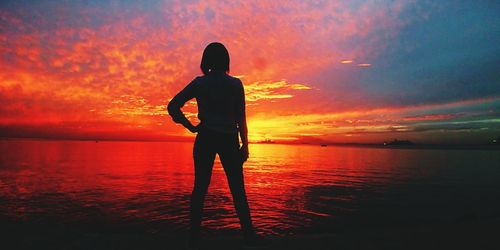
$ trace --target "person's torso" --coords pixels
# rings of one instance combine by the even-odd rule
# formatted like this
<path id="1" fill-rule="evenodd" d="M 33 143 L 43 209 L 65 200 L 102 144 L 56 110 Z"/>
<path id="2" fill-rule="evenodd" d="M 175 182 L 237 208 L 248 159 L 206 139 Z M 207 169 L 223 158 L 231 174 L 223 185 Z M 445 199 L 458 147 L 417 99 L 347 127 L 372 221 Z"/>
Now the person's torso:
<path id="1" fill-rule="evenodd" d="M 237 105 L 242 101 L 241 88 L 242 88 L 240 80 L 223 73 L 211 73 L 197 78 L 196 98 L 198 106 L 198 116 L 203 126 L 221 132 L 232 133 L 237 132 L 237 122 L 238 118 L 241 114 L 240 105 Z"/>

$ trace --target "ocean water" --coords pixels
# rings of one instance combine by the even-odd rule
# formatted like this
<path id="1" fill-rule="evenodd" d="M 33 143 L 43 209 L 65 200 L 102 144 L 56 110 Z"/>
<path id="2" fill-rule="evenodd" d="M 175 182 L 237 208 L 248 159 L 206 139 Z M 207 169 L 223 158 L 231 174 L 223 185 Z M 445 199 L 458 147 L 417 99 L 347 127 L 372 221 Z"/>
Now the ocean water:
<path id="1" fill-rule="evenodd" d="M 498 218 L 500 207 L 500 152 L 492 150 L 454 150 L 398 149 L 301 145 L 251 144 L 250 158 L 244 167 L 245 183 L 254 223 L 260 232 L 277 235 L 327 233 L 376 227 L 409 226 L 474 219 Z M 185 232 L 188 226 L 189 198 L 193 183 L 192 142 L 117 142 L 22 140 L 2 140 L 0 146 L 0 219 L 16 222 L 67 225 L 91 224 L 98 227 L 119 228 L 131 228 L 148 232 Z M 236 233 L 239 227 L 223 170 L 217 158 L 205 205 L 204 230 L 209 233 Z"/>

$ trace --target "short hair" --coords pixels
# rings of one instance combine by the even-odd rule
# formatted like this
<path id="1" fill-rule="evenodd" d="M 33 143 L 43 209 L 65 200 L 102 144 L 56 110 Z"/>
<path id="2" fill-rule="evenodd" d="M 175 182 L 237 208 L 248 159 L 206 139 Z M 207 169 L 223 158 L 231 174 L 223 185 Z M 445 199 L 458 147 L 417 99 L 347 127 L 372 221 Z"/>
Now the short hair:
<path id="1" fill-rule="evenodd" d="M 230 69 L 229 67 L 230 63 L 230 59 L 229 54 L 225 46 L 222 43 L 214 42 L 208 45 L 204 50 L 200 65 L 200 68 L 204 75 L 206 75 L 212 71 L 222 71 L 228 73 Z"/>

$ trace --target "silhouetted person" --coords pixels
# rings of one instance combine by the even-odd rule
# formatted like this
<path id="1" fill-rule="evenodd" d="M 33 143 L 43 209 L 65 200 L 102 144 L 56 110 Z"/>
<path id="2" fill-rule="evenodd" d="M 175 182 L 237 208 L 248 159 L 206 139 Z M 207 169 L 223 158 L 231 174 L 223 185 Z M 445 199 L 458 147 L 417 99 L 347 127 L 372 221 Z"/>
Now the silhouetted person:
<path id="1" fill-rule="evenodd" d="M 240 79 L 228 75 L 230 62 L 229 53 L 222 43 L 211 43 L 204 50 L 200 66 L 204 76 L 197 77 L 175 96 L 168 105 L 168 112 L 176 123 L 180 123 L 190 131 L 197 134 L 193 151 L 195 174 L 195 181 L 190 204 L 190 221 L 189 246 L 195 248 L 199 245 L 200 237 L 200 228 L 205 197 L 210 182 L 215 155 L 218 154 L 227 177 L 230 189 L 245 241 L 245 245 L 263 245 L 269 242 L 257 235 L 254 230 L 252 223 L 244 185 L 243 170 L 243 162 L 247 160 L 249 153 L 248 149 L 247 128 L 245 109 L 245 98 L 243 85 Z M 195 97 L 198 105 L 198 116 L 200 124 L 195 126 L 185 117 L 181 110 L 185 103 Z M 241 148 L 239 143 L 238 132 L 242 142 Z"/>

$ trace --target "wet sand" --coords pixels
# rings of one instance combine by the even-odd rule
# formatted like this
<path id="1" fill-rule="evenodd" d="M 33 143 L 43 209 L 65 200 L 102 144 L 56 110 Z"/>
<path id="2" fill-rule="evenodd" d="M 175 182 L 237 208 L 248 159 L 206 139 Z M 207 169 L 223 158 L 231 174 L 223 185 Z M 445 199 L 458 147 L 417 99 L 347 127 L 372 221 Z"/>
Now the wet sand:
<path id="1" fill-rule="evenodd" d="M 316 249 L 424 249 L 500 249 L 500 241 L 498 237 L 500 230 L 500 218 L 472 220 L 448 223 L 431 224 L 409 227 L 393 227 L 352 230 L 333 234 L 310 234 L 282 237 L 270 237 L 274 240 L 272 245 L 263 249 L 311 250 Z M 70 228 L 60 228 L 47 226 L 41 227 L 33 227 L 27 228 L 18 224 L 9 226 L 2 223 L 3 249 L 140 249 L 185 249 L 185 236 L 181 234 L 122 232 L 105 232 L 101 230 L 74 230 Z M 209 236 L 204 239 L 202 249 L 241 249 L 241 239 L 237 236 L 226 235 L 224 236 Z"/>

